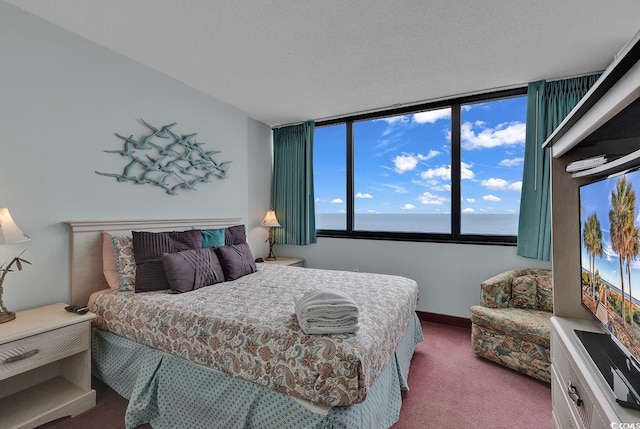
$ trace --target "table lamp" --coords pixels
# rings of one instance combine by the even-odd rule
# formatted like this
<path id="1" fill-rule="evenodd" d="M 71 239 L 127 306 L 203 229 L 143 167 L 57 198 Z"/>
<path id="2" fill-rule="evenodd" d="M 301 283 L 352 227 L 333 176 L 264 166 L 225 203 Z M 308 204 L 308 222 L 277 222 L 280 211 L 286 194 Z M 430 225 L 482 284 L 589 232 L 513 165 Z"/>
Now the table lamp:
<path id="1" fill-rule="evenodd" d="M 273 253 L 273 246 L 274 242 L 273 237 L 273 227 L 279 227 L 281 226 L 278 221 L 274 210 L 270 208 L 267 212 L 260 225 L 269 227 L 269 233 L 267 241 L 269 244 L 269 256 L 264 260 L 271 261 L 277 260 Z"/>
<path id="2" fill-rule="evenodd" d="M 7 208 L 0 208 L 0 244 L 14 244 L 29 241 L 30 237 L 25 234 L 14 222 Z M 0 265 L 0 314 L 0 323 L 4 323 L 15 319 L 15 313 L 8 311 L 3 302 L 2 297 L 4 280 L 8 272 L 12 271 L 12 267 L 15 263 L 16 268 L 21 272 L 23 263 L 31 264 L 30 262 L 21 258 L 23 252 L 16 256 L 7 264 Z"/>

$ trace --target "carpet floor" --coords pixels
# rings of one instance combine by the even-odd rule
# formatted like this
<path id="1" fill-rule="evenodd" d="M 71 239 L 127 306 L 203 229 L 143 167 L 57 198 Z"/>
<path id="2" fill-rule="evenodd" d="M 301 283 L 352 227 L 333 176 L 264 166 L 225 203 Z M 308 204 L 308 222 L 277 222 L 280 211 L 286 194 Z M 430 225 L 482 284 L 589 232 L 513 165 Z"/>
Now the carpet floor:
<path id="1" fill-rule="evenodd" d="M 478 357 L 472 351 L 470 343 L 470 329 L 422 321 L 425 341 L 419 344 L 413 357 L 408 380 L 410 391 L 403 394 L 403 403 L 399 420 L 391 429 L 438 428 L 444 427 L 490 429 L 546 429 L 552 427 L 551 412 L 551 392 L 549 387 L 544 383 Z M 107 429 L 124 429 L 124 417 L 127 401 L 95 378 L 93 382 L 97 393 L 97 406 L 73 418 L 65 418 L 44 425 L 39 428 L 71 429 L 78 428 Z M 144 425 L 138 429 L 150 429 L 151 425 Z"/>

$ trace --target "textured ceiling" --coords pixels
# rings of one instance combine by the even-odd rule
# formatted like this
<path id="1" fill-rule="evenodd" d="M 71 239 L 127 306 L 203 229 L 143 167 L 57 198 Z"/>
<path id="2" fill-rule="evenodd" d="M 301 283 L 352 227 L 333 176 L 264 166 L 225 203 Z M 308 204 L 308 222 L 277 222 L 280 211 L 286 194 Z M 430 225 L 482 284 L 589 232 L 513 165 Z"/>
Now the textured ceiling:
<path id="1" fill-rule="evenodd" d="M 406 0 L 400 1 L 378 0 L 357 1 L 243 0 L 5 0 L 10 3 L 247 112 L 249 116 L 272 126 L 323 118 L 520 85 L 536 80 L 566 77 L 603 70 L 627 41 L 640 29 L 640 3 L 636 0 L 597 1 L 593 0 L 465 0 Z"/>

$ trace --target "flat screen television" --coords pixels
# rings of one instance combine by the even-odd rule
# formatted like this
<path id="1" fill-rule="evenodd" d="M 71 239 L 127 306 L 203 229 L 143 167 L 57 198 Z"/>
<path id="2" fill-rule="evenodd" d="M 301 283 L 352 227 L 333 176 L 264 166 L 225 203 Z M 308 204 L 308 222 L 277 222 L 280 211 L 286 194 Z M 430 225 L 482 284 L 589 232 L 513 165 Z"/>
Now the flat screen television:
<path id="1" fill-rule="evenodd" d="M 640 409 L 640 310 L 640 170 L 632 170 L 583 185 L 579 188 L 580 204 L 581 289 L 582 305 L 607 328 L 605 334 L 576 331 L 578 337 L 611 388 L 619 404 Z"/>

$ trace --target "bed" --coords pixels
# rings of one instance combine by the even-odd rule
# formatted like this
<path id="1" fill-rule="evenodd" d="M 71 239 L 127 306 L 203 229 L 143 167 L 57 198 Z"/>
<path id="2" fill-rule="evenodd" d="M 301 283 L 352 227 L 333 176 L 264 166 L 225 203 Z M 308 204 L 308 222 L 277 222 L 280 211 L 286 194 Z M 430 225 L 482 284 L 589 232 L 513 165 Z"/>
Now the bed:
<path id="1" fill-rule="evenodd" d="M 415 312 L 418 285 L 405 277 L 260 264 L 256 264 L 255 272 L 185 293 L 175 294 L 162 290 L 139 293 L 110 289 L 103 273 L 103 231 L 115 234 L 136 231 L 156 232 L 222 229 L 238 226 L 240 219 L 196 219 L 172 221 L 68 222 L 71 233 L 72 300 L 74 304 L 90 304 L 97 316 L 92 333 L 93 374 L 130 401 L 124 421 L 129 429 L 148 422 L 156 429 L 177 427 L 264 428 L 387 428 L 397 421 L 401 404 L 401 390 L 408 390 L 407 379 L 411 356 L 423 334 Z M 307 335 L 300 329 L 293 307 L 293 297 L 318 287 L 328 287 L 348 293 L 359 306 L 359 328 L 356 334 Z"/>

